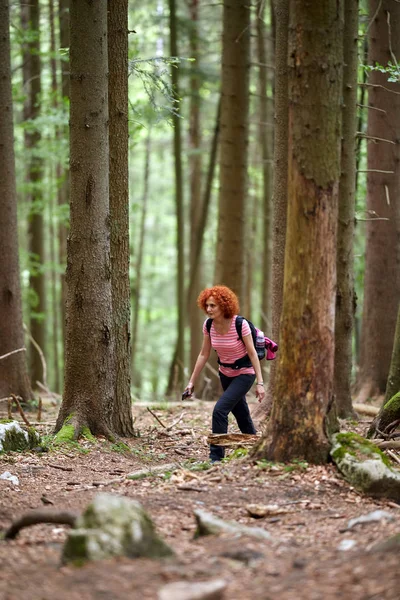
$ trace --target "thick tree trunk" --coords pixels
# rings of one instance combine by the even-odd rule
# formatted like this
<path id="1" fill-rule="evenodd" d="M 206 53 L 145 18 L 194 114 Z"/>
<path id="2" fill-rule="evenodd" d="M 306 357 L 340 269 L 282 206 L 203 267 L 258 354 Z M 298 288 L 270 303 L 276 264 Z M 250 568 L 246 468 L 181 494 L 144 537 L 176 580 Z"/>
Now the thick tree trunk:
<path id="1" fill-rule="evenodd" d="M 245 266 L 245 234 L 247 183 L 249 87 L 250 45 L 250 6 L 245 0 L 223 0 L 223 38 L 222 61 L 220 146 L 220 184 L 217 252 L 215 282 L 229 286 L 237 293 L 239 298 L 244 298 Z"/>
<path id="2" fill-rule="evenodd" d="M 70 43 L 69 28 L 69 8 L 70 0 L 59 0 L 59 13 L 60 47 L 69 50 Z M 58 233 L 59 243 L 59 264 L 65 270 L 67 261 L 66 257 L 67 249 L 67 221 L 60 220 Z M 69 101 L 69 84 L 70 80 L 69 73 L 69 54 L 63 54 L 61 64 L 61 89 L 62 97 L 64 102 Z M 65 167 L 60 175 L 61 182 L 58 195 L 58 202 L 59 206 L 64 206 L 69 203 L 69 172 Z M 65 344 L 65 322 L 66 300 L 66 292 L 65 273 L 61 273 L 61 280 L 60 318 L 62 325 L 62 338 Z M 69 134 L 67 127 L 62 133 L 66 140 Z M 61 362 L 63 363 L 64 359 L 64 344 L 62 344 Z"/>
<path id="3" fill-rule="evenodd" d="M 259 86 L 259 112 L 260 124 L 258 140 L 262 163 L 263 185 L 261 197 L 263 201 L 262 210 L 263 229 L 262 276 L 262 284 L 261 327 L 266 333 L 270 331 L 271 315 L 271 290 L 272 268 L 272 242 L 271 238 L 272 228 L 272 167 L 271 169 L 273 131 L 272 126 L 273 117 L 272 102 L 272 72 L 267 63 L 273 64 L 273 46 L 268 40 L 270 36 L 266 36 L 265 17 L 265 2 L 260 4 L 260 8 L 256 15 L 257 43 L 257 57 L 259 64 L 258 82 Z M 269 51 L 267 53 L 267 42 Z"/>
<path id="4" fill-rule="evenodd" d="M 2 59 L 0 63 L 0 105 L 2 109 L 0 113 L 0 197 L 2 201 L 2 215 L 0 222 L 0 356 L 25 347 L 22 318 L 21 295 L 18 252 L 17 208 L 13 122 L 13 111 L 11 77 L 9 22 L 9 0 L 0 0 L 0 55 Z M 26 352 L 23 350 L 0 360 L 0 397 L 4 397 L 14 394 L 20 397 L 26 402 L 32 399 L 32 394 L 26 366 Z"/>
<path id="5" fill-rule="evenodd" d="M 381 140 L 371 139 L 368 144 L 367 206 L 368 216 L 365 261 L 364 301 L 361 340 L 360 370 L 358 380 L 359 400 L 385 392 L 391 358 L 400 294 L 400 254 L 399 250 L 400 230 L 400 148 L 399 140 L 400 122 L 400 99 L 398 83 L 388 82 L 388 75 L 372 70 L 369 79 L 369 105 L 383 110 L 368 110 L 368 136 L 381 138 Z M 377 64 L 384 65 L 400 56 L 400 4 L 389 0 L 370 0 L 371 25 L 369 31 L 369 65 Z"/>
<path id="6" fill-rule="evenodd" d="M 173 374 L 172 387 L 167 391 L 170 393 L 182 387 L 184 376 L 184 340 L 185 318 L 184 277 L 184 227 L 183 188 L 181 122 L 179 104 L 175 103 L 174 107 L 175 113 L 173 116 L 174 132 L 173 142 L 174 152 L 175 182 L 176 222 L 177 223 L 176 238 L 177 261 L 176 290 L 177 318 L 177 351 L 173 367 Z M 170 51 L 172 57 L 178 57 L 177 41 L 178 37 L 177 28 L 176 0 L 169 0 Z M 175 65 L 171 67 L 171 78 L 175 99 L 180 101 L 179 84 L 179 72 Z"/>
<path id="7" fill-rule="evenodd" d="M 114 345 L 116 368 L 116 375 L 112 422 L 113 429 L 118 435 L 129 436 L 134 435 L 131 400 L 131 381 L 130 358 L 131 345 L 130 334 L 130 294 L 129 263 L 130 259 L 129 236 L 128 135 L 128 0 L 118 2 L 108 1 L 108 44 L 109 78 L 109 115 L 110 119 L 109 132 L 110 156 L 109 160 L 110 176 L 111 259 L 112 267 L 111 271 Z"/>
<path id="8" fill-rule="evenodd" d="M 392 356 L 391 363 L 387 383 L 385 395 L 384 405 L 396 394 L 400 391 L 400 304 L 399 306 L 395 335 Z"/>
<path id="9" fill-rule="evenodd" d="M 83 426 L 88 426 L 93 433 L 109 433 L 115 389 L 115 368 L 112 329 L 111 269 L 110 258 L 109 169 L 108 112 L 107 10 L 107 0 L 99 0 L 95 3 L 72 0 L 71 5 L 71 47 L 70 51 L 71 71 L 70 141 L 71 145 L 70 169 L 71 173 L 71 224 L 68 242 L 66 347 L 65 352 L 65 382 L 63 399 L 56 425 L 56 432 L 61 428 L 67 416 L 75 414 L 73 423 L 77 436 Z"/>
<path id="10" fill-rule="evenodd" d="M 30 58 L 30 117 L 32 124 L 28 134 L 29 139 L 28 146 L 33 152 L 30 158 L 29 173 L 29 180 L 32 187 L 31 198 L 31 211 L 29 227 L 30 250 L 32 257 L 32 265 L 30 275 L 30 288 L 35 302 L 31 312 L 30 333 L 45 355 L 46 331 L 45 327 L 46 297 L 45 277 L 43 267 L 45 260 L 43 203 L 42 183 L 43 173 L 43 161 L 37 150 L 41 137 L 39 126 L 35 122 L 41 111 L 41 66 L 40 43 L 40 7 L 39 0 L 32 0 L 29 5 L 30 17 L 30 26 L 35 35 L 29 44 Z M 30 374 L 33 388 L 37 387 L 37 381 L 42 382 L 43 378 L 43 367 L 40 355 L 34 347 L 32 347 L 30 357 Z"/>
<path id="11" fill-rule="evenodd" d="M 341 174 L 339 189 L 339 209 L 337 255 L 337 283 L 335 329 L 335 372 L 334 389 L 338 416 L 344 418 L 353 415 L 351 391 L 352 337 L 355 307 L 353 251 L 354 237 L 355 207 L 356 145 L 357 105 L 358 33 L 358 0 L 345 0 L 344 51 L 343 93 L 342 132 Z"/>
<path id="12" fill-rule="evenodd" d="M 343 17 L 341 4 L 323 0 L 316 4 L 306 3 L 296 0 L 291 5 L 289 37 L 289 139 L 288 222 L 286 242 L 283 305 L 280 335 L 280 358 L 275 380 L 274 401 L 268 433 L 254 453 L 280 461 L 288 461 L 294 458 L 303 458 L 313 463 L 325 463 L 328 458 L 329 444 L 325 431 L 325 422 L 333 392 L 334 342 L 334 316 L 336 281 L 336 242 L 338 187 L 340 172 L 340 137 L 341 133 L 340 110 L 342 87 L 342 39 Z"/>
<path id="13" fill-rule="evenodd" d="M 205 233 L 199 228 L 202 212 L 202 173 L 201 138 L 200 118 L 201 98 L 200 92 L 201 82 L 201 66 L 199 60 L 199 34 L 198 30 L 199 12 L 199 0 L 191 0 L 190 5 L 191 30 L 190 35 L 190 56 L 195 60 L 191 64 L 190 89 L 190 109 L 189 139 L 190 155 L 189 159 L 190 179 L 190 265 L 194 264 L 196 248 L 199 244 L 198 237 Z M 193 280 L 193 284 L 189 289 L 189 314 L 190 336 L 190 364 L 194 365 L 197 358 L 202 341 L 202 330 L 203 316 L 199 310 L 196 301 L 198 293 L 202 287 L 202 269 L 198 268 Z M 197 386 L 201 389 L 203 385 L 201 377 Z"/>

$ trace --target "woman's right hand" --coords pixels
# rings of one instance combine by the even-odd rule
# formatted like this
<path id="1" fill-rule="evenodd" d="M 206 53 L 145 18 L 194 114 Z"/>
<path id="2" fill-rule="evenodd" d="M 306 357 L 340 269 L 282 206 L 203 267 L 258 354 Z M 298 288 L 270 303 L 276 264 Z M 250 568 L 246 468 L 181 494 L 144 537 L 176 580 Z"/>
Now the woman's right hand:
<path id="1" fill-rule="evenodd" d="M 183 400 L 191 396 L 192 396 L 194 389 L 194 384 L 191 382 L 189 382 L 185 389 L 183 394 L 182 395 L 182 400 Z"/>

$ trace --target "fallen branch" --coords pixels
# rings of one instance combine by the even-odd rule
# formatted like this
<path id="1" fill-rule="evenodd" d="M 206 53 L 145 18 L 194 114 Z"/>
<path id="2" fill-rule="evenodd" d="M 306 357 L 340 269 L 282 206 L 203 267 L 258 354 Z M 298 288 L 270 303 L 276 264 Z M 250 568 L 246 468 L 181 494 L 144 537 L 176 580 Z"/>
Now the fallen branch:
<path id="1" fill-rule="evenodd" d="M 22 398 L 13 394 L 11 394 L 11 398 L 13 399 L 17 406 L 19 412 L 25 424 L 29 427 L 31 427 L 31 425 L 26 416 L 22 408 L 19 400 L 22 400 Z"/>
<path id="2" fill-rule="evenodd" d="M 163 428 L 167 429 L 167 428 L 157 416 L 149 407 L 146 407 L 148 411 L 157 421 Z"/>
<path id="3" fill-rule="evenodd" d="M 73 468 L 71 467 L 67 467 L 59 465 L 52 463 L 47 463 L 50 467 L 64 471 L 72 472 L 73 470 Z"/>
<path id="4" fill-rule="evenodd" d="M 388 449 L 387 448 L 386 452 L 393 460 L 399 464 L 400 464 L 400 459 L 395 453 Z"/>
<path id="5" fill-rule="evenodd" d="M 359 413 L 365 414 L 371 416 L 375 416 L 378 414 L 379 410 L 377 407 L 361 403 L 354 403 L 353 406 L 354 410 Z"/>
<path id="6" fill-rule="evenodd" d="M 208 435 L 207 439 L 207 443 L 218 446 L 233 447 L 249 445 L 253 445 L 257 441 L 260 439 L 260 435 L 256 434 L 230 433 L 232 434 L 212 434 Z"/>
<path id="7" fill-rule="evenodd" d="M 177 419 L 170 425 L 166 428 L 167 430 L 168 431 L 169 431 L 178 424 L 180 423 L 180 422 L 183 418 L 185 414 L 185 412 L 182 412 L 182 413 L 178 419 Z"/>
<path id="8" fill-rule="evenodd" d="M 385 449 L 400 449 L 400 441 L 379 440 L 374 439 L 373 442 L 378 448 Z"/>
<path id="9" fill-rule="evenodd" d="M 27 513 L 12 523 L 9 529 L 5 533 L 4 539 L 14 539 L 22 529 L 36 524 L 43 523 L 63 524 L 73 527 L 79 514 L 68 511 L 54 511 L 47 509 L 36 509 Z"/>

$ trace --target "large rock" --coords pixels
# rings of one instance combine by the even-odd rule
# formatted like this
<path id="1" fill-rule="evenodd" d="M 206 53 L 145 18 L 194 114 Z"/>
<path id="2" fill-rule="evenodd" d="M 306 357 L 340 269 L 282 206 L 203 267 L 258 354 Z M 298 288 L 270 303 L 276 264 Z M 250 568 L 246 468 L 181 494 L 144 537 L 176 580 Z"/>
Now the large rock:
<path id="1" fill-rule="evenodd" d="M 400 502 L 400 472 L 392 467 L 389 460 L 380 449 L 368 440 L 356 434 L 350 433 L 339 433 L 332 437 L 333 446 L 331 450 L 331 455 L 338 468 L 348 482 L 357 489 L 373 497 L 388 498 Z"/>
<path id="2" fill-rule="evenodd" d="M 27 450 L 37 446 L 40 442 L 40 435 L 32 428 L 26 430 L 21 427 L 18 421 L 12 420 L 0 420 L 0 452 L 19 451 Z"/>
<path id="3" fill-rule="evenodd" d="M 75 528 L 70 530 L 63 551 L 63 562 L 69 562 L 82 563 L 88 560 L 95 560 L 117 556 L 160 558 L 174 554 L 172 550 L 156 533 L 153 522 L 139 503 L 125 497 L 103 493 L 96 495 L 92 502 L 81 516 L 77 519 Z"/>

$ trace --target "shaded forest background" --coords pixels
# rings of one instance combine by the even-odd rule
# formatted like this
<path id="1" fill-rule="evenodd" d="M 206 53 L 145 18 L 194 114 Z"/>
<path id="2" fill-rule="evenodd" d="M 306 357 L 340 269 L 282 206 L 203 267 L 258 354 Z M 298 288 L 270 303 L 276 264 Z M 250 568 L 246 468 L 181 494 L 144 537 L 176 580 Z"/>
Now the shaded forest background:
<path id="1" fill-rule="evenodd" d="M 185 375 L 176 375 L 177 370 L 189 371 L 200 345 L 202 317 L 194 302 L 201 288 L 216 283 L 228 283 L 229 244 L 221 241 L 221 225 L 233 211 L 244 224 L 243 273 L 240 290 L 241 312 L 263 327 L 266 334 L 279 338 L 279 315 L 273 314 L 274 261 L 282 262 L 282 248 L 272 245 L 277 226 L 274 214 L 274 179 L 277 175 L 276 129 L 283 106 L 277 82 L 279 29 L 282 25 L 282 6 L 287 3 L 256 1 L 245 11 L 238 40 L 248 35 L 248 55 L 244 57 L 244 72 L 246 112 L 241 114 L 248 128 L 246 177 L 239 206 L 233 196 L 221 197 L 225 149 L 220 147 L 220 99 L 225 85 L 221 65 L 229 3 L 150 0 L 145 4 L 130 0 L 128 27 L 129 220 L 130 286 L 131 394 L 133 401 L 178 398 Z M 11 63 L 18 218 L 19 262 L 29 377 L 36 396 L 49 390 L 62 394 L 64 370 L 66 241 L 69 233 L 69 4 L 67 0 L 34 1 L 10 4 Z M 393 313 L 386 312 L 381 298 L 389 294 L 396 313 L 399 299 L 398 268 L 399 197 L 391 182 L 399 178 L 397 158 L 388 167 L 383 148 L 386 144 L 398 156 L 398 126 L 390 117 L 386 131 L 382 123 L 371 133 L 370 112 L 386 113 L 396 109 L 397 97 L 388 93 L 374 98 L 377 86 L 396 90 L 398 75 L 396 46 L 400 37 L 399 10 L 394 2 L 346 2 L 343 8 L 356 14 L 356 85 L 348 83 L 353 89 L 357 106 L 356 137 L 352 137 L 355 153 L 354 185 L 350 192 L 352 231 L 351 286 L 354 291 L 354 321 L 346 325 L 351 331 L 351 382 L 362 400 L 385 392 L 395 331 Z M 390 239 L 394 246 L 389 254 L 382 245 L 381 261 L 367 284 L 378 293 L 368 301 L 384 308 L 363 324 L 368 222 L 379 228 L 368 235 Z M 364 388 L 367 358 L 359 376 L 364 354 L 383 364 L 379 374 Z M 373 190 L 379 189 L 392 213 L 387 215 L 373 205 Z M 209 370 L 198 394 L 212 398 L 213 372 Z M 390 354 L 375 349 L 373 338 L 361 334 L 363 327 L 390 347 Z M 178 344 L 182 344 L 184 364 L 175 361 Z M 2 339 L 0 355 L 14 350 Z M 376 151 L 378 166 L 371 166 L 371 152 Z M 230 52 L 240 70 L 240 56 L 234 56 L 234 47 Z M 384 226 L 390 220 L 394 237 Z M 201 256 L 195 263 L 201 240 Z"/>

